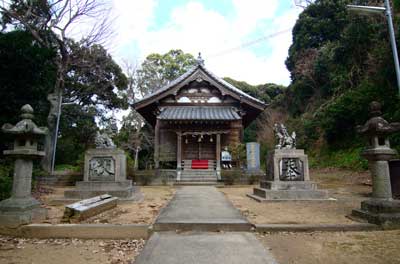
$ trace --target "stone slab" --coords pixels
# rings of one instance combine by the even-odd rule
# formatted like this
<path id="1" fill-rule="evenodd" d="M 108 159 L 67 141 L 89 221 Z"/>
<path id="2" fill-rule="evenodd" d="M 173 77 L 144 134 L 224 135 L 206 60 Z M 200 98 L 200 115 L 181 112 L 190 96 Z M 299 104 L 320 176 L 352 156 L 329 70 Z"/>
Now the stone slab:
<path id="1" fill-rule="evenodd" d="M 76 203 L 70 204 L 65 206 L 63 221 L 68 222 L 78 222 L 98 214 L 116 207 L 117 206 L 118 198 L 114 197 L 110 195 L 103 195 L 97 196 L 92 198 L 83 200 Z"/>
<path id="2" fill-rule="evenodd" d="M 263 201 L 278 200 L 290 200 L 294 201 L 309 200 L 329 200 L 329 194 L 327 190 L 272 190 L 260 188 L 253 188 L 253 194 L 248 194 L 247 196 L 261 202 Z"/>
<path id="3" fill-rule="evenodd" d="M 225 197 L 225 196 L 214 187 L 208 186 L 182 186 L 177 191 L 174 197 L 166 207 L 162 209 L 154 225 L 154 230 L 161 230 L 166 231 L 185 230 L 208 231 L 212 230 L 216 231 L 223 230 L 230 231 L 234 230 L 241 231 L 250 231 L 251 225 L 247 220 Z"/>
<path id="4" fill-rule="evenodd" d="M 184 233 L 178 234 L 170 232 L 164 232 L 162 233 L 154 233 L 148 241 L 140 255 L 135 260 L 134 264 L 184 264 L 192 263 L 201 264 L 241 264 L 245 263 L 258 264 L 276 264 L 277 262 L 273 257 L 256 238 L 253 234 L 247 233 Z"/>

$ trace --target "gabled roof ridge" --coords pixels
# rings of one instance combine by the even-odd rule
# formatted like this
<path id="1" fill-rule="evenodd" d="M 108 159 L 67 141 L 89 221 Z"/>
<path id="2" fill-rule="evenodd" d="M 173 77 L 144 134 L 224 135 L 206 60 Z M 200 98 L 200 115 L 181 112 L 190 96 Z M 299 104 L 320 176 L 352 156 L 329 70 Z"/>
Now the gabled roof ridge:
<path id="1" fill-rule="evenodd" d="M 215 79 L 221 84 L 230 89 L 233 90 L 233 91 L 241 94 L 249 99 L 253 100 L 261 104 L 265 104 L 263 105 L 267 104 L 261 100 L 258 99 L 253 97 L 236 87 L 231 84 L 223 79 L 216 75 L 208 69 L 203 65 L 200 65 L 200 67 L 202 67 L 204 71 Z"/>
<path id="2" fill-rule="evenodd" d="M 243 96 L 250 100 L 251 100 L 259 104 L 266 106 L 266 103 L 260 100 L 253 97 L 229 83 L 213 73 L 202 64 L 198 63 L 198 64 L 189 69 L 189 70 L 174 80 L 168 83 L 159 89 L 152 93 L 135 102 L 134 105 L 145 101 L 151 98 L 161 94 L 166 91 L 184 81 L 199 69 L 201 69 L 212 78 L 219 83 L 229 90 L 230 90 Z"/>

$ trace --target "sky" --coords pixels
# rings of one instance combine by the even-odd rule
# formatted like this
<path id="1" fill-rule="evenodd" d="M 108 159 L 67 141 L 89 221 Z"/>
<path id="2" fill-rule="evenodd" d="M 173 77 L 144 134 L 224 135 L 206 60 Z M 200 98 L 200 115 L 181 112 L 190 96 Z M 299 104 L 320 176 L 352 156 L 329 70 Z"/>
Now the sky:
<path id="1" fill-rule="evenodd" d="M 112 6 L 113 26 L 116 35 L 107 46 L 108 50 L 119 63 L 126 61 L 139 65 L 150 53 L 165 53 L 172 49 L 180 49 L 195 56 L 201 51 L 206 67 L 221 77 L 229 77 L 252 84 L 275 83 L 285 85 L 290 83 L 289 73 L 284 64 L 292 38 L 291 31 L 301 9 L 295 6 L 293 0 L 109 0 Z"/>

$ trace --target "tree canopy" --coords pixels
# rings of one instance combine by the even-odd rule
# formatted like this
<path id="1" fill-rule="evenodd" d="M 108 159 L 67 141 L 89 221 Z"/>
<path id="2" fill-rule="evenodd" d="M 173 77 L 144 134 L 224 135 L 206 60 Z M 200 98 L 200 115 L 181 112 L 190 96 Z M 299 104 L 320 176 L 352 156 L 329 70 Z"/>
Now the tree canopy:
<path id="1" fill-rule="evenodd" d="M 178 50 L 171 50 L 164 54 L 159 54 L 155 53 L 148 55 L 136 72 L 135 83 L 136 94 L 142 97 L 155 91 L 184 73 L 197 62 L 196 61 L 192 54 L 185 53 L 181 50 L 177 49 Z"/>

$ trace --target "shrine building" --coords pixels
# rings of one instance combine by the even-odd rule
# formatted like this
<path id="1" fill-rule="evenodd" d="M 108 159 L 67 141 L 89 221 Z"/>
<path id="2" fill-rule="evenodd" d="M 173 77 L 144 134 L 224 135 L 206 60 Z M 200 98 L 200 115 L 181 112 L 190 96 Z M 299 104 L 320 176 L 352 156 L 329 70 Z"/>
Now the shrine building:
<path id="1" fill-rule="evenodd" d="M 266 107 L 265 103 L 247 94 L 210 72 L 204 65 L 204 61 L 199 57 L 196 65 L 181 76 L 148 96 L 134 103 L 133 107 L 139 113 L 153 126 L 155 131 L 154 150 L 155 169 L 176 168 L 176 180 L 190 180 L 190 177 L 202 177 L 207 180 L 220 179 L 221 165 L 221 151 L 225 148 L 242 142 L 244 130 Z"/>

